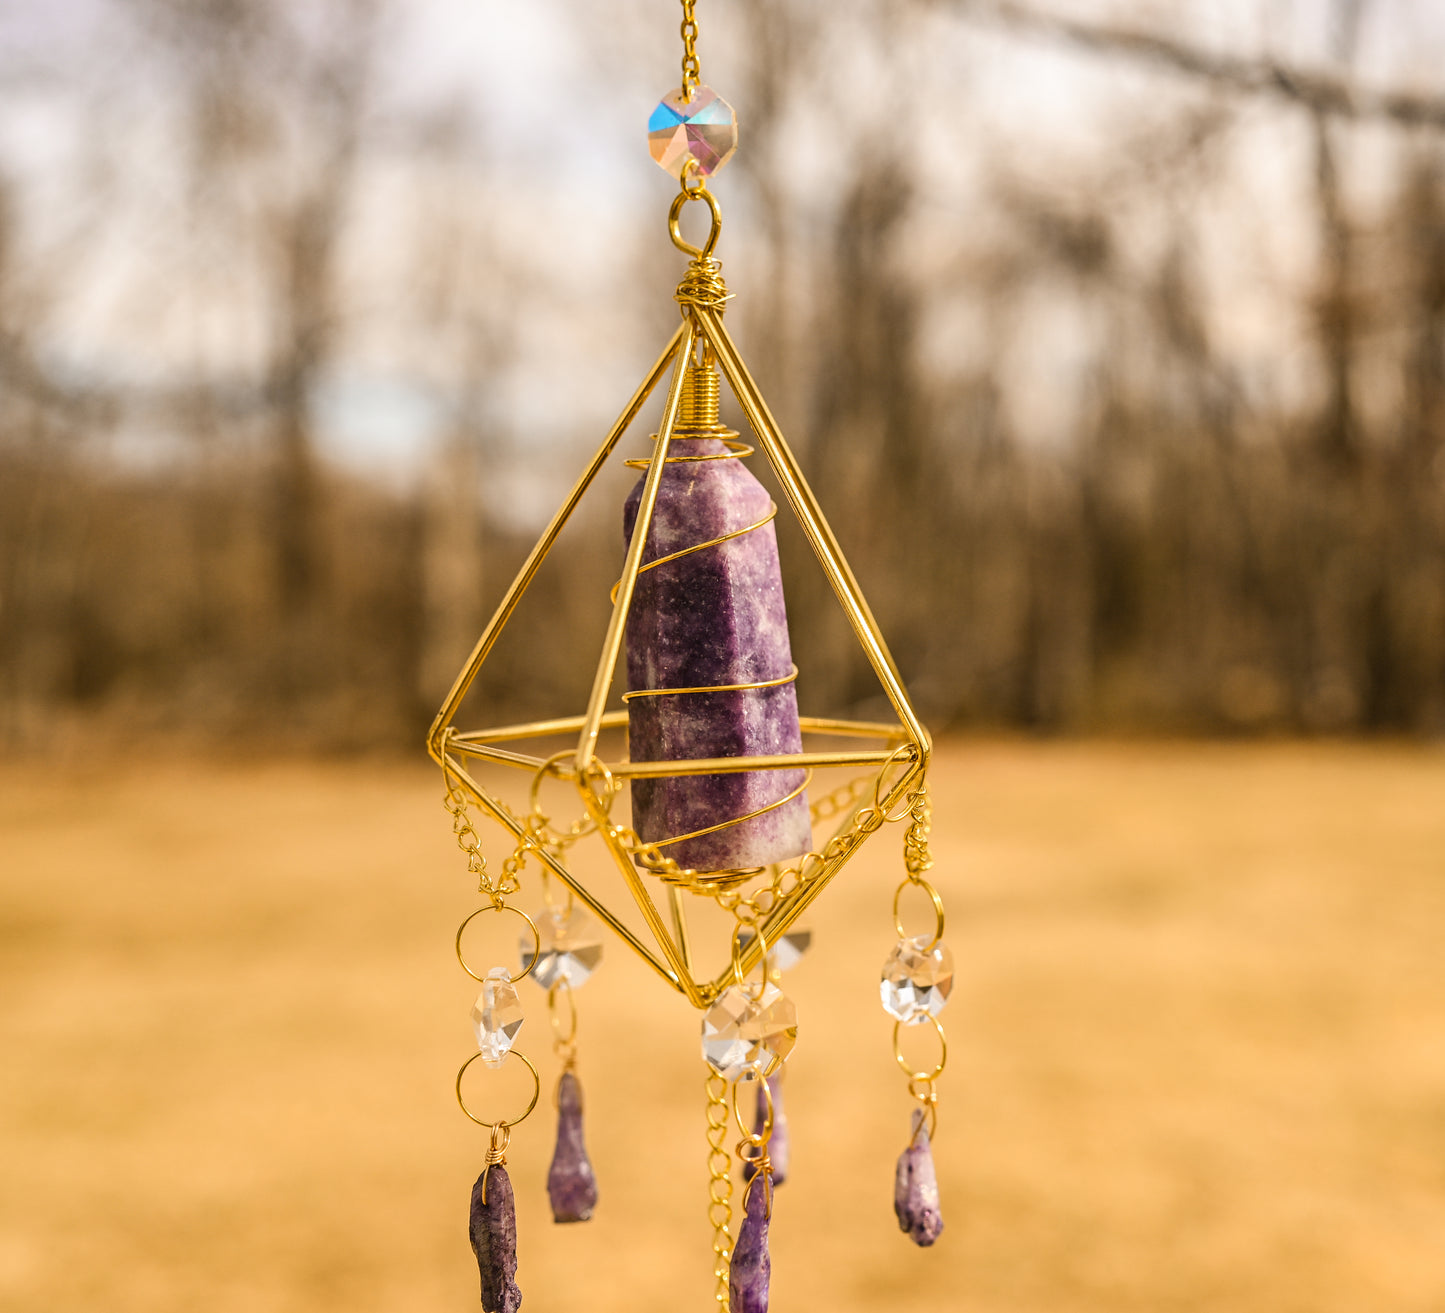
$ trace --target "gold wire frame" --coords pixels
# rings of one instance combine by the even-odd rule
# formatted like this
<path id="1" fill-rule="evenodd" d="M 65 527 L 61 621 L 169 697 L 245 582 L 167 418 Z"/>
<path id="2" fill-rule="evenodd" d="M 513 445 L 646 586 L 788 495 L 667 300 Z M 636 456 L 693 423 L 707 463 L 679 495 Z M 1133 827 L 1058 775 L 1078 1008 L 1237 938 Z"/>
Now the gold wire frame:
<path id="1" fill-rule="evenodd" d="M 568 868 L 562 849 L 531 844 L 527 851 L 697 1008 L 707 1007 L 738 970 L 749 971 L 830 882 L 865 838 L 884 822 L 923 777 L 932 747 L 928 733 L 919 722 L 875 619 L 824 515 L 721 318 L 721 308 L 685 301 L 683 322 L 649 371 L 528 556 L 481 636 L 428 732 L 428 751 L 453 781 L 520 843 L 527 844 L 531 830 L 504 801 L 483 787 L 466 768 L 466 758 L 573 781 L 598 833 L 611 853 L 656 945 L 650 948 Z M 806 751 L 797 754 L 662 761 L 604 761 L 596 754 L 601 731 L 627 726 L 628 712 L 606 710 L 671 438 L 676 425 L 687 364 L 700 342 L 709 347 L 765 455 L 898 719 L 896 724 L 800 717 L 803 734 L 879 740 L 877 746 L 850 751 Z M 766 910 L 740 961 L 728 963 L 716 978 L 698 979 L 694 974 L 684 900 L 676 885 L 667 885 L 669 919 L 665 919 L 647 884 L 656 877 L 638 870 L 636 849 L 608 813 L 620 782 L 629 779 L 839 766 L 877 767 L 871 798 L 857 797 L 830 838 L 785 872 L 793 878 Z M 672 372 L 654 451 L 646 466 L 641 498 L 586 711 L 578 716 L 463 732 L 451 723 L 489 654 L 566 524 L 671 364 Z M 500 746 L 511 741 L 576 734 L 575 750 L 543 758 Z"/>

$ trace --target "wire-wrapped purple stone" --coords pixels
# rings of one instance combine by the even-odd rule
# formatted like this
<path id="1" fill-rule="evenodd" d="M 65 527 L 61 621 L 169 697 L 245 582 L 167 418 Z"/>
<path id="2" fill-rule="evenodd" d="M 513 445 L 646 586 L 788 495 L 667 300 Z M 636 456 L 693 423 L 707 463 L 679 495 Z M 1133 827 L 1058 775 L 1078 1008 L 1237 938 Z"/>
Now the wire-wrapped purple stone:
<path id="1" fill-rule="evenodd" d="M 515 1279 L 517 1267 L 517 1240 L 514 1193 L 505 1167 L 498 1163 L 490 1166 L 477 1180 L 472 1190 L 470 1210 L 470 1241 L 479 1266 L 481 1305 L 484 1313 L 516 1313 L 522 1302 L 522 1295 Z"/>
<path id="2" fill-rule="evenodd" d="M 639 574 L 626 629 L 628 690 L 717 687 L 787 679 L 793 668 L 774 526 L 769 522 L 724 542 L 692 552 Z M 794 683 L 722 692 L 630 697 L 628 701 L 631 759 L 672 760 L 798 753 L 802 748 Z M 672 461 L 664 467 L 643 564 L 766 520 L 772 507 L 768 493 L 738 459 Z M 710 827 L 776 803 L 803 784 L 804 771 L 785 770 L 633 780 L 632 823 L 643 842 L 654 843 Z M 661 849 L 683 868 L 706 872 L 755 867 L 798 856 L 811 845 L 807 798 L 801 794 L 748 820 Z M 717 438 L 676 438 L 669 445 L 669 456 L 727 456 L 728 448 Z M 623 530 L 630 541 L 641 496 L 640 481 L 626 501 Z"/>
<path id="3" fill-rule="evenodd" d="M 746 1191 L 744 1217 L 730 1263 L 729 1282 L 729 1313 L 767 1313 L 771 1270 L 769 1247 L 769 1230 L 772 1193 L 766 1172 L 762 1177 L 751 1184 Z"/>
<path id="4" fill-rule="evenodd" d="M 557 1094 L 558 1114 L 557 1143 L 548 1176 L 548 1194 L 555 1221 L 559 1223 L 590 1221 L 598 1199 L 597 1182 L 584 1144 L 581 1084 L 569 1070 L 560 1077 Z"/>

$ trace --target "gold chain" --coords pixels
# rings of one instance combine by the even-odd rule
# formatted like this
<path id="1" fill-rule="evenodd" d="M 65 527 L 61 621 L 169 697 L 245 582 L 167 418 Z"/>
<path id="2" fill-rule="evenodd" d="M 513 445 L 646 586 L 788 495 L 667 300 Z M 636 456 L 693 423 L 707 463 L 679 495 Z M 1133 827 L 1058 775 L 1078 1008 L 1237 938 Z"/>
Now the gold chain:
<path id="1" fill-rule="evenodd" d="M 700 64 L 695 48 L 699 30 L 694 11 L 696 0 L 682 0 L 683 19 L 680 30 L 683 41 L 684 53 L 681 63 L 682 77 L 681 93 L 683 103 L 690 103 L 694 92 L 701 81 Z"/>
<path id="2" fill-rule="evenodd" d="M 896 890 L 893 902 L 895 926 L 901 940 L 905 933 L 898 911 L 901 895 L 911 887 L 921 890 L 931 902 L 935 916 L 935 926 L 929 949 L 941 941 L 945 926 L 944 906 L 940 893 L 924 876 L 934 864 L 929 845 L 932 813 L 925 778 L 906 798 L 909 822 L 904 838 L 905 877 Z M 928 1014 L 924 1019 L 934 1030 L 939 1046 L 939 1057 L 930 1069 L 916 1069 L 901 1050 L 902 1022 L 895 1023 L 893 1036 L 894 1058 L 908 1078 L 908 1092 L 921 1105 L 922 1113 L 918 1127 L 933 1138 L 937 1121 L 937 1096 L 936 1083 L 945 1068 L 947 1059 L 947 1038 L 942 1026 L 934 1016 Z"/>
<path id="3" fill-rule="evenodd" d="M 732 1158 L 727 1148 L 729 1109 L 729 1084 L 723 1077 L 710 1069 L 706 1080 L 709 1189 L 708 1220 L 713 1230 L 714 1274 L 716 1281 L 715 1298 L 719 1308 L 726 1309 L 729 1301 L 729 1283 L 732 1240 L 730 1229 L 732 1184 L 731 1177 Z"/>

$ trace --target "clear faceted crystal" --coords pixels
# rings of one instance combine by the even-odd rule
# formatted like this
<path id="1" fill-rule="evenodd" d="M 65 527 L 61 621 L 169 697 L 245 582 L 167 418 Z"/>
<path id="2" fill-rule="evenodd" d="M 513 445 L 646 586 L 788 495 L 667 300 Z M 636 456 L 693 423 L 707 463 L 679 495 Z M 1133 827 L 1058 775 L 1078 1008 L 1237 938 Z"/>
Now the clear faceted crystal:
<path id="1" fill-rule="evenodd" d="M 776 1071 L 794 1047 L 797 1031 L 796 1006 L 775 984 L 751 983 L 727 987 L 704 1015 L 702 1029 L 702 1054 L 713 1069 L 729 1081 L 735 1080 L 747 1070 L 766 1077 Z"/>
<path id="2" fill-rule="evenodd" d="M 811 945 L 811 930 L 804 929 L 787 931 L 774 942 L 770 941 L 768 955 L 771 966 L 780 972 L 791 970 L 802 958 Z M 740 936 L 742 946 L 746 947 L 753 937 L 752 929 L 745 927 Z"/>
<path id="3" fill-rule="evenodd" d="M 691 101 L 683 102 L 681 88 L 669 93 L 656 107 L 648 121 L 649 148 L 653 159 L 668 172 L 680 178 L 689 160 L 697 161 L 697 173 L 705 177 L 714 173 L 730 160 L 738 144 L 737 119 L 732 107 L 707 85 L 694 88 Z"/>
<path id="4" fill-rule="evenodd" d="M 524 1021 L 524 1015 L 517 990 L 503 967 L 494 967 L 488 972 L 471 1013 L 471 1020 L 483 1063 L 494 1069 L 501 1065 Z"/>
<path id="5" fill-rule="evenodd" d="M 531 964 L 535 946 L 538 960 L 533 976 L 539 985 L 549 990 L 560 980 L 565 980 L 571 988 L 577 988 L 585 982 L 600 963 L 603 951 L 603 942 L 599 926 L 588 916 L 574 906 L 570 911 L 547 908 L 534 918 L 538 933 L 535 945 L 530 932 L 524 932 L 519 942 L 522 970 L 526 971 Z"/>
<path id="6" fill-rule="evenodd" d="M 951 951 L 941 941 L 931 947 L 928 935 L 900 940 L 884 964 L 880 986 L 880 996 L 883 1008 L 891 1017 L 910 1025 L 922 1024 L 928 1016 L 936 1016 L 943 1008 L 953 988 L 953 961 Z"/>

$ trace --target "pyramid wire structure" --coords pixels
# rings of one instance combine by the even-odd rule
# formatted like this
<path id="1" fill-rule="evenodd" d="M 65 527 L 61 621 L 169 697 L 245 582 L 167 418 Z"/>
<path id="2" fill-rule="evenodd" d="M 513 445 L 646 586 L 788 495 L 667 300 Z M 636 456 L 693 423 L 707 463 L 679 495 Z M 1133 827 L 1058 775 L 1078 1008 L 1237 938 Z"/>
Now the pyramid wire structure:
<path id="1" fill-rule="evenodd" d="M 709 248 L 685 248 L 696 257 L 678 292 L 684 320 L 648 373 L 522 565 L 449 693 L 428 734 L 428 750 L 447 776 L 515 838 L 521 852 L 555 876 L 696 1008 L 706 1008 L 738 972 L 745 974 L 813 902 L 862 843 L 886 821 L 902 820 L 927 767 L 932 741 L 916 714 L 859 584 L 765 401 L 721 319 L 725 293 Z M 897 724 L 800 717 L 803 734 L 880 740 L 881 745 L 852 751 L 807 751 L 794 754 L 663 761 L 604 761 L 597 755 L 600 732 L 627 726 L 628 712 L 606 710 L 672 436 L 677 423 L 687 365 L 702 344 L 711 352 L 743 412 L 898 718 Z M 609 814 L 622 782 L 631 779 L 840 766 L 877 766 L 870 798 L 855 789 L 836 830 L 824 843 L 783 870 L 772 867 L 777 896 L 757 909 L 759 934 L 754 934 L 716 978 L 698 979 L 694 972 L 682 887 L 668 882 L 669 917 L 665 919 L 647 884 L 658 876 L 640 871 L 635 859 L 649 849 Z M 646 464 L 641 499 L 586 710 L 579 716 L 462 732 L 451 723 L 489 654 L 566 524 L 671 364 L 672 373 L 653 454 Z M 649 947 L 567 867 L 565 848 L 594 829 L 609 849 L 657 947 Z M 538 783 L 547 775 L 575 783 L 589 819 L 562 838 L 548 832 L 535 802 Z M 466 770 L 465 758 L 532 772 L 533 815 L 524 820 Z M 576 734 L 576 748 L 544 759 L 500 745 L 520 740 Z"/>

